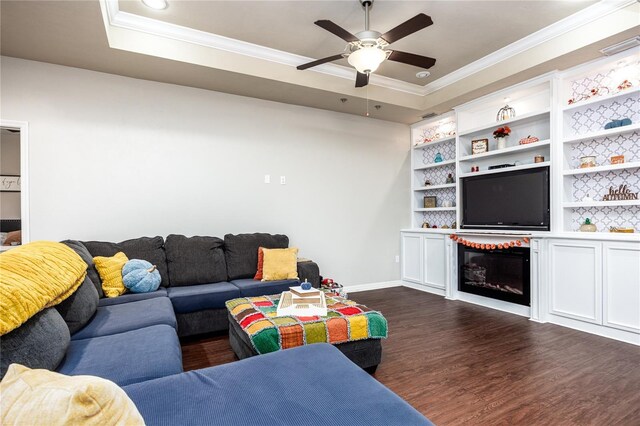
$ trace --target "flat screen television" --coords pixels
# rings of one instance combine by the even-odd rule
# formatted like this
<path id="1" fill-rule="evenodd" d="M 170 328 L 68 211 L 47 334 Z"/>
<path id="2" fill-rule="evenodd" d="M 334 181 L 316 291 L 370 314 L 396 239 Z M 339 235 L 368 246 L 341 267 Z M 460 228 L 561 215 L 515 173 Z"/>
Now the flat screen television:
<path id="1" fill-rule="evenodd" d="M 462 178 L 462 219 L 461 228 L 472 229 L 529 230 L 550 230 L 550 174 L 548 166 L 536 168 L 491 174 L 486 174 Z"/>

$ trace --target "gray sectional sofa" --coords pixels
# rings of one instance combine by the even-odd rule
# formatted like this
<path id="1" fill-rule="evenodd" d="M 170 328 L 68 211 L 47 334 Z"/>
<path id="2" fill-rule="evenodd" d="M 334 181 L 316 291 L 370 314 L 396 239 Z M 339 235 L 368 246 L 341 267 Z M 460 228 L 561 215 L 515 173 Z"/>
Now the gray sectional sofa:
<path id="1" fill-rule="evenodd" d="M 268 421 L 275 424 L 327 424 L 333 423 L 376 424 L 370 405 L 372 401 L 387 412 L 378 424 L 430 424 L 424 417 L 350 361 L 330 344 L 318 344 L 256 357 L 227 365 L 183 373 L 181 350 L 179 337 L 227 329 L 228 323 L 225 301 L 233 298 L 278 293 L 298 282 L 289 280 L 265 283 L 252 279 L 257 269 L 257 247 L 283 248 L 289 245 L 285 235 L 245 234 L 225 236 L 224 241 L 214 237 L 187 237 L 176 235 L 130 240 L 119 243 L 63 241 L 87 262 L 87 277 L 75 293 L 57 306 L 43 310 L 17 329 L 1 337 L 1 376 L 14 361 L 32 368 L 45 368 L 69 375 L 93 375 L 108 379 L 123 387 L 137 405 L 147 424 L 253 424 Z M 93 256 L 111 256 L 122 250 L 129 258 L 145 259 L 156 265 L 162 278 L 161 287 L 153 293 L 127 294 L 112 299 L 102 297 L 101 282 L 92 262 Z M 317 409 L 300 405 L 300 396 L 325 394 L 329 406 L 345 406 L 343 379 L 350 377 L 349 393 L 359 394 L 362 398 L 347 404 L 348 408 L 337 421 L 338 410 Z M 299 263 L 299 276 L 318 286 L 320 279 L 317 265 L 312 262 Z M 275 417 L 276 411 L 297 405 L 295 418 Z M 244 397 L 255 393 L 264 396 L 260 402 L 250 401 Z M 330 366 L 329 371 L 322 373 L 324 366 Z"/>

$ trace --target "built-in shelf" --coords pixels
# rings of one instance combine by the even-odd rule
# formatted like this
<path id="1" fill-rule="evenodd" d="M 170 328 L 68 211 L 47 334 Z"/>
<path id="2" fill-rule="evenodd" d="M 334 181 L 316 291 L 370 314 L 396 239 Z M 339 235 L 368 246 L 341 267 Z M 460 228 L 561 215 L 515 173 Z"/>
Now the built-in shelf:
<path id="1" fill-rule="evenodd" d="M 636 87 L 634 88 L 630 88 L 616 93 L 603 96 L 592 97 L 586 100 L 582 101 L 569 105 L 562 107 L 563 111 L 566 111 L 575 109 L 594 104 L 601 103 L 609 102 L 622 97 L 627 97 L 639 92 L 640 92 L 640 87 Z"/>
<path id="2" fill-rule="evenodd" d="M 447 165 L 455 164 L 455 159 L 453 160 L 448 160 L 437 163 L 432 163 L 418 167 L 417 167 L 413 169 L 415 171 L 420 170 L 431 169 L 429 168 L 439 167 Z"/>
<path id="3" fill-rule="evenodd" d="M 575 175 L 582 174 L 597 173 L 611 171 L 636 168 L 640 168 L 640 162 L 630 162 L 626 163 L 606 165 L 586 168 L 566 170 L 562 173 L 565 175 Z"/>
<path id="4" fill-rule="evenodd" d="M 470 161 L 474 161 L 478 159 L 501 155 L 520 152 L 523 152 L 531 150 L 535 150 L 550 145 L 550 140 L 546 140 L 540 141 L 533 143 L 506 148 L 499 150 L 486 152 L 480 154 L 468 155 L 460 158 L 460 162 Z"/>
<path id="5" fill-rule="evenodd" d="M 481 126 L 467 130 L 463 132 L 459 132 L 459 135 L 462 136 L 478 133 L 484 131 L 491 130 L 491 132 L 496 128 L 501 126 L 508 125 L 514 126 L 521 122 L 532 120 L 543 117 L 550 114 L 550 108 L 546 108 L 543 110 L 534 112 L 515 117 L 510 119 L 492 123 Z"/>
<path id="6" fill-rule="evenodd" d="M 610 129 L 605 129 L 593 132 L 585 133 L 586 134 L 572 136 L 564 139 L 562 143 L 575 143 L 583 141 L 601 138 L 614 135 L 618 135 L 632 132 L 640 130 L 640 124 L 633 124 L 631 125 L 623 126 Z"/>
<path id="7" fill-rule="evenodd" d="M 449 188 L 455 188 L 456 184 L 454 183 L 450 183 L 452 184 L 433 185 L 425 186 L 413 189 L 415 190 L 413 191 L 422 191 L 435 190 Z"/>
<path id="8" fill-rule="evenodd" d="M 413 149 L 422 149 L 447 142 L 453 141 L 457 138 L 454 134 L 453 136 L 449 136 L 445 138 L 434 140 L 430 142 L 421 143 L 421 144 L 414 145 Z"/>
<path id="9" fill-rule="evenodd" d="M 580 202 L 565 202 L 564 205 L 565 208 L 578 208 L 599 207 L 622 206 L 640 206 L 640 200 L 616 200 L 614 201 L 602 201 Z"/>
<path id="10" fill-rule="evenodd" d="M 546 160 L 545 162 L 525 164 L 520 165 L 511 167 L 507 167 L 503 168 L 474 172 L 464 173 L 460 175 L 460 178 L 481 175 L 502 173 L 511 171 L 529 169 L 533 168 L 549 166 L 550 162 Z"/>
<path id="11" fill-rule="evenodd" d="M 413 210 L 416 212 L 423 212 L 442 211 L 455 211 L 456 209 L 456 207 L 434 207 L 432 208 L 420 208 Z"/>

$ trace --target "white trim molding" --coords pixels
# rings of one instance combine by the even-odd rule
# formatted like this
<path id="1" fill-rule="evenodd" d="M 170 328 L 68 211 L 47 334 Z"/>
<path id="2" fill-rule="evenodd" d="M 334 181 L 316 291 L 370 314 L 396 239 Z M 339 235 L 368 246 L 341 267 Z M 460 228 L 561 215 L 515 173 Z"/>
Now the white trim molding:
<path id="1" fill-rule="evenodd" d="M 371 75 L 370 84 L 384 88 L 419 96 L 423 96 L 433 93 L 481 71 L 499 62 L 503 61 L 562 35 L 578 27 L 585 25 L 636 2 L 638 0 L 602 0 L 597 3 L 546 27 L 442 77 L 423 86 L 375 74 Z M 118 0 L 101 0 L 103 13 L 106 13 L 105 25 L 139 32 L 164 38 L 206 47 L 294 67 L 314 59 L 291 53 L 166 22 L 121 11 Z M 344 79 L 353 80 L 356 74 L 354 68 L 331 64 L 323 64 L 308 71 L 325 74 Z"/>
<path id="2" fill-rule="evenodd" d="M 29 206 L 30 202 L 29 179 L 29 166 L 28 131 L 29 129 L 28 122 L 11 120 L 0 119 L 0 127 L 20 130 L 20 173 L 21 187 L 20 191 L 21 205 L 21 238 L 23 244 L 30 242 L 30 223 Z"/>
<path id="3" fill-rule="evenodd" d="M 370 283 L 351 285 L 344 285 L 344 290 L 348 293 L 346 294 L 364 291 L 375 290 L 387 288 L 396 287 L 402 286 L 402 282 L 399 280 L 394 281 L 390 281 Z"/>

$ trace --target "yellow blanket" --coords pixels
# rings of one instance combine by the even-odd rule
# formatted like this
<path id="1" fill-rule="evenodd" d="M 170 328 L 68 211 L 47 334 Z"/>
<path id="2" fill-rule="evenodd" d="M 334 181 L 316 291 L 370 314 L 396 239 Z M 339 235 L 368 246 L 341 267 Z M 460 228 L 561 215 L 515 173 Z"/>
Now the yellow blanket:
<path id="1" fill-rule="evenodd" d="M 78 288 L 85 278 L 87 265 L 73 250 L 61 243 L 45 241 L 38 241 L 4 252 L 0 256 L 0 336 L 17 328 L 42 309 L 53 306 L 61 302 L 71 295 Z"/>

